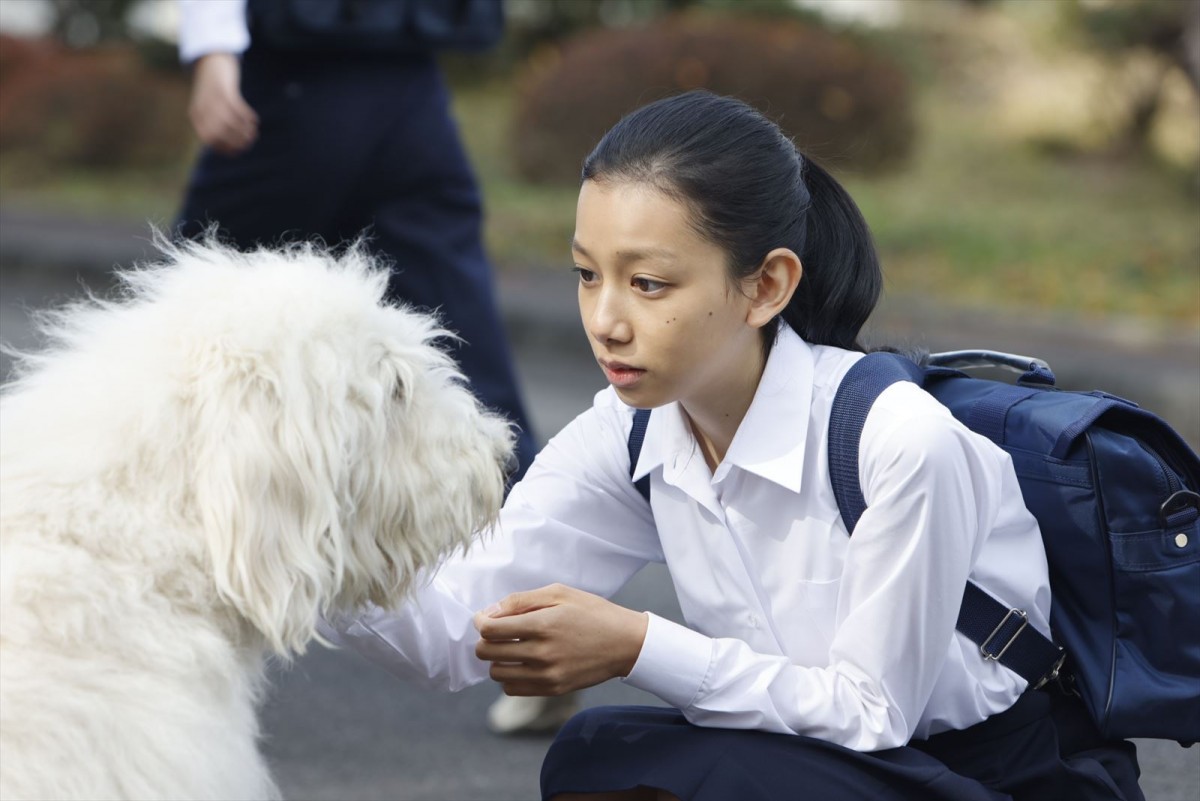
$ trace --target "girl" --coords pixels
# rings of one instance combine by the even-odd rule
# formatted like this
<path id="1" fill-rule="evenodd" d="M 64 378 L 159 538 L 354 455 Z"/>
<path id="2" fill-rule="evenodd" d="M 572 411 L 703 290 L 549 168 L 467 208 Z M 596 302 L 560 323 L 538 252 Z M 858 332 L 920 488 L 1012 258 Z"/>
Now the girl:
<path id="1" fill-rule="evenodd" d="M 863 353 L 857 338 L 880 293 L 880 268 L 866 225 L 845 191 L 760 114 L 739 101 L 695 91 L 648 105 L 617 123 L 585 161 L 573 249 L 581 316 L 598 363 L 612 387 L 550 442 L 509 497 L 497 527 L 477 548 L 445 565 L 407 607 L 333 622 L 338 638 L 397 673 L 456 689 L 492 677 L 511 695 L 558 695 L 616 678 L 657 695 L 672 708 L 627 707 L 587 709 L 566 724 L 547 754 L 541 781 L 545 798 L 820 799 L 1141 799 L 1132 745 L 1101 742 L 1079 707 L 1027 685 L 955 631 L 959 600 L 968 577 L 1046 630 L 1051 597 L 1037 522 L 1027 513 L 1007 454 L 957 423 L 942 406 L 911 383 L 894 384 L 874 404 L 862 435 L 859 472 L 868 507 L 851 539 L 839 516 L 825 462 L 830 405 L 842 376 Z M 669 565 L 687 626 L 617 606 L 605 600 L 652 559 Z M 631 469 L 628 441 L 636 408 L 653 409 L 639 457 Z M 649 504 L 633 482 L 649 481 Z"/>

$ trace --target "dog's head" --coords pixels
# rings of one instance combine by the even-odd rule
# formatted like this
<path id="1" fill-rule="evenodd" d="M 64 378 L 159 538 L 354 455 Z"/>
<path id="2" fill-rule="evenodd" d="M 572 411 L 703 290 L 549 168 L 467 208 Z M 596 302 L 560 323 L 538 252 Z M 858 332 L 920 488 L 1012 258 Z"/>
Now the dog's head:
<path id="1" fill-rule="evenodd" d="M 421 568 L 432 566 L 492 521 L 502 500 L 505 465 L 511 457 L 512 434 L 506 421 L 480 408 L 452 361 L 434 342 L 446 334 L 432 317 L 383 303 L 387 277 L 357 247 L 336 258 L 313 247 L 239 254 L 210 242 L 168 247 L 169 264 L 127 276 L 135 291 L 178 318 L 168 330 L 179 359 L 173 367 L 187 434 L 180 441 L 192 470 L 192 497 L 207 540 L 217 591 L 282 655 L 304 650 L 321 612 L 353 609 L 369 600 L 384 607 L 400 601 Z"/>

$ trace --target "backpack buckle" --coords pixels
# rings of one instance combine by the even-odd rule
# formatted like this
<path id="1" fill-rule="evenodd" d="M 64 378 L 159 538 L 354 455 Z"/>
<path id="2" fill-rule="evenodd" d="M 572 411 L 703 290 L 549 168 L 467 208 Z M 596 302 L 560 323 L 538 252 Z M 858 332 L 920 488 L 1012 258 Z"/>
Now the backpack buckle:
<path id="1" fill-rule="evenodd" d="M 1057 660 L 1049 672 L 1044 675 L 1033 687 L 1034 691 L 1040 689 L 1049 683 L 1058 680 L 1066 659 L 1066 654 L 1065 650 L 1060 648 L 1060 654 Z M 1066 691 L 1061 682 L 1060 686 Z M 1072 687 L 1071 691 L 1077 693 Z"/>
<path id="2" fill-rule="evenodd" d="M 1179 525 L 1186 525 L 1200 515 L 1200 494 L 1185 489 L 1174 492 L 1161 506 L 1159 513 L 1160 520 L 1165 527 L 1173 527 Z"/>
<path id="3" fill-rule="evenodd" d="M 981 653 L 986 660 L 997 661 L 1002 658 L 1028 624 L 1028 615 L 1021 609 L 1010 609 L 1006 615 L 979 647 Z M 1020 623 L 1012 634 L 1008 636 L 1007 640 L 998 652 L 993 652 L 989 647 L 998 634 L 1005 628 L 1014 616 L 1020 618 Z"/>

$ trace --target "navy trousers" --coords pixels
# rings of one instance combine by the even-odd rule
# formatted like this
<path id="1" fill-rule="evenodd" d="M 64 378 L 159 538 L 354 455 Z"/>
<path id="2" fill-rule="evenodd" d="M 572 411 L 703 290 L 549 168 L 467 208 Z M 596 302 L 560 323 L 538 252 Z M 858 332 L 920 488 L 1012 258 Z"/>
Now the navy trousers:
<path id="1" fill-rule="evenodd" d="M 1142 801 L 1134 745 L 1101 740 L 1081 707 L 1069 698 L 1028 691 L 1013 708 L 966 730 L 947 732 L 898 748 L 864 754 L 811 737 L 692 726 L 676 709 L 649 707 L 600 707 L 582 711 L 565 725 L 547 753 L 542 772 L 542 795 L 547 800 L 560 793 L 587 793 L 649 787 L 668 791 L 684 801 L 1039 801 Z"/>
<path id="2" fill-rule="evenodd" d="M 252 45 L 242 61 L 242 93 L 259 117 L 259 138 L 248 151 L 229 158 L 206 149 L 195 164 L 176 228 L 181 235 L 195 238 L 215 223 L 222 239 L 240 248 L 316 239 L 334 246 L 354 240 L 366 231 L 372 250 L 390 263 L 389 299 L 438 313 L 444 326 L 463 339 L 450 348 L 482 403 L 504 414 L 519 427 L 517 481 L 537 451 L 517 385 L 507 342 L 498 312 L 490 268 L 482 243 L 482 207 L 480 194 L 449 109 L 449 96 L 433 56 L 355 58 L 276 52 Z"/>

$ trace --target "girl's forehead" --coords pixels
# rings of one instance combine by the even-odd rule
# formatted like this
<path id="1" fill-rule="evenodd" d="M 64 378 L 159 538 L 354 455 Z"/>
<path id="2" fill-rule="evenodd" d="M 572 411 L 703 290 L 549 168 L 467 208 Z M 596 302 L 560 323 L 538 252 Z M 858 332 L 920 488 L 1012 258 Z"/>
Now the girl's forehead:
<path id="1" fill-rule="evenodd" d="M 575 242 L 587 249 L 594 247 L 623 247 L 631 243 L 643 248 L 666 247 L 671 243 L 678 247 L 701 242 L 702 238 L 694 230 L 689 209 L 681 202 L 651 185 L 635 182 L 597 182 L 589 180 L 581 186 L 577 209 Z"/>
<path id="2" fill-rule="evenodd" d="M 589 180 L 582 182 L 580 190 L 580 201 L 595 204 L 611 203 L 630 204 L 645 206 L 655 206 L 682 212 L 684 207 L 676 198 L 653 184 L 641 181 L 616 179 L 603 181 Z"/>
<path id="3" fill-rule="evenodd" d="M 572 249 L 576 256 L 590 261 L 595 266 L 612 265 L 633 271 L 648 263 L 669 270 L 671 276 L 711 274 L 725 280 L 731 279 L 729 254 L 723 247 L 701 233 L 695 217 L 686 204 L 651 184 L 632 181 L 616 182 L 599 182 L 588 180 L 581 187 Z"/>

